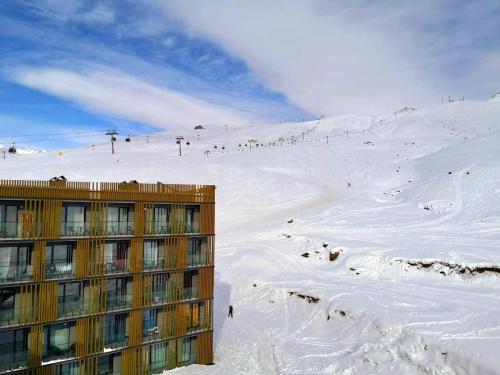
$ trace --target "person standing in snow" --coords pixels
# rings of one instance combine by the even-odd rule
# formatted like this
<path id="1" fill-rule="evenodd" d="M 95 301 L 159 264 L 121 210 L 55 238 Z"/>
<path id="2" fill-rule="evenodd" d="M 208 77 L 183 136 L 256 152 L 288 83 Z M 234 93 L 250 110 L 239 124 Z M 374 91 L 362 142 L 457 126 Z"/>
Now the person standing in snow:
<path id="1" fill-rule="evenodd" d="M 233 318 L 233 306 L 231 305 L 229 305 L 229 309 L 228 316 L 229 317 Z"/>

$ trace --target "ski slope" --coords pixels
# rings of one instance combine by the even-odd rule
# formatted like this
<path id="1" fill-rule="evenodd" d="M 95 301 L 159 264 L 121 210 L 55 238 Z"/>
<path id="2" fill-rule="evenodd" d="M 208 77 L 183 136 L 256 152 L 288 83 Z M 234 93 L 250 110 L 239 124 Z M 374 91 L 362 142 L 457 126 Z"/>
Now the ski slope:
<path id="1" fill-rule="evenodd" d="M 171 371 L 180 374 L 500 374 L 500 273 L 493 272 L 500 264 L 500 102 L 450 102 L 439 107 L 374 117 L 345 116 L 304 123 L 260 125 L 237 128 L 211 128 L 181 134 L 190 142 L 181 158 L 171 133 L 135 138 L 128 144 L 119 136 L 116 155 L 111 155 L 109 144 L 30 155 L 15 155 L 0 163 L 0 176 L 7 179 L 48 179 L 62 174 L 71 180 L 124 181 L 217 184 L 217 223 L 215 321 L 215 366 L 192 366 Z M 234 320 L 226 317 L 228 304 L 234 305 Z M 328 260 L 330 250 L 341 253 L 334 262 Z M 318 298 L 318 303 L 310 303 L 296 294 Z M 249 145 L 248 139 L 256 139 L 259 147 Z"/>

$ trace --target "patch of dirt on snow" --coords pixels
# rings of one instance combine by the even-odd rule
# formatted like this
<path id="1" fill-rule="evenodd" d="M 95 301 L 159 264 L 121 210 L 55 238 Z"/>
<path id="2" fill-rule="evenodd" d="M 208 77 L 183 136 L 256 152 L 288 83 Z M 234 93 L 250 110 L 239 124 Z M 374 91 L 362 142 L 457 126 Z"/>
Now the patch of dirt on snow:
<path id="1" fill-rule="evenodd" d="M 483 266 L 475 265 L 468 265 L 466 266 L 437 260 L 435 261 L 427 261 L 407 260 L 397 259 L 396 262 L 402 262 L 411 267 L 419 269 L 428 269 L 446 276 L 453 274 L 457 274 L 463 278 L 477 277 L 486 274 L 496 274 L 500 275 L 500 266 L 492 265 Z"/>

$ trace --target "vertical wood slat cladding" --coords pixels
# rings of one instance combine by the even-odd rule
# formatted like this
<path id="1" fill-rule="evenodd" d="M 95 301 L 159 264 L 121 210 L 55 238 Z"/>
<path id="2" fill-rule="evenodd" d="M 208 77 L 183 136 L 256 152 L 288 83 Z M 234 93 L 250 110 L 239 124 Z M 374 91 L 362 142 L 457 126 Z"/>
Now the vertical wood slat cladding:
<path id="1" fill-rule="evenodd" d="M 152 281 L 152 275 L 150 274 L 143 274 L 142 277 L 142 289 L 143 291 L 141 307 L 147 307 L 152 305 L 153 298 Z"/>
<path id="2" fill-rule="evenodd" d="M 101 352 L 104 348 L 104 317 L 88 317 L 86 318 L 78 319 L 76 323 L 76 356 L 84 356 L 95 353 Z"/>
<path id="3" fill-rule="evenodd" d="M 143 238 L 133 238 L 131 241 L 129 266 L 130 272 L 135 273 L 142 272 L 143 268 L 144 244 Z"/>
<path id="4" fill-rule="evenodd" d="M 33 281 L 41 281 L 45 279 L 46 252 L 46 241 L 39 240 L 34 241 L 33 254 Z"/>
<path id="5" fill-rule="evenodd" d="M 40 181 L 8 180 L 0 180 L 0 196 L 17 198 L 77 200 L 130 201 L 134 202 L 139 201 L 177 202 L 194 203 L 215 203 L 215 187 L 211 185 L 197 185 L 159 184 L 142 184 L 122 183 L 57 181 L 58 182 Z"/>
<path id="6" fill-rule="evenodd" d="M 150 203 L 144 203 L 142 213 L 143 211 L 143 222 L 141 234 L 144 235 L 151 235 L 155 234 L 154 229 L 154 204 Z"/>
<path id="7" fill-rule="evenodd" d="M 214 281 L 214 267 L 205 267 L 199 269 L 199 299 L 212 299 L 214 290 L 213 291 Z"/>
<path id="8" fill-rule="evenodd" d="M 176 254 L 176 268 L 186 268 L 187 266 L 187 250 L 188 242 L 186 237 L 180 237 L 177 239 Z"/>
<path id="9" fill-rule="evenodd" d="M 104 275 L 106 272 L 104 261 L 104 253 L 105 239 L 82 239 L 77 241 L 76 254 L 75 277 L 82 278 L 90 276 L 97 276 Z"/>
<path id="10" fill-rule="evenodd" d="M 171 337 L 176 335 L 176 306 L 174 305 L 170 305 L 163 307 L 162 312 L 163 316 L 162 327 L 163 337 Z"/>
<path id="11" fill-rule="evenodd" d="M 47 239 L 56 239 L 61 237 L 61 232 L 60 228 L 62 209 L 62 200 L 45 200 L 42 205 L 41 232 L 41 237 Z"/>
<path id="12" fill-rule="evenodd" d="M 50 283 L 21 285 L 20 296 L 20 305 L 21 309 L 20 322 L 21 324 L 28 323 L 47 322 L 57 319 L 58 297 L 58 282 L 48 282 Z"/>
<path id="13" fill-rule="evenodd" d="M 102 201 L 92 201 L 90 205 L 90 210 L 88 215 L 89 229 L 89 237 L 102 237 L 107 235 L 107 214 L 108 202 Z"/>
<path id="14" fill-rule="evenodd" d="M 81 239 L 77 241 L 76 250 L 76 256 L 75 275 L 77 278 L 81 278 L 85 277 L 89 275 L 90 251 L 90 240 L 86 239 Z"/>
<path id="15" fill-rule="evenodd" d="M 213 363 L 213 331 L 208 331 L 210 332 L 205 332 L 198 334 L 197 339 L 197 351 L 198 355 L 197 362 L 199 364 L 203 364 L 205 365 Z"/>
<path id="16" fill-rule="evenodd" d="M 43 338 L 43 327 L 44 326 L 40 325 L 30 327 L 29 337 L 29 341 L 28 345 L 29 349 L 28 361 L 30 366 L 37 366 L 41 364 L 42 358 L 42 352 L 43 346 L 42 348 Z"/>
<path id="17" fill-rule="evenodd" d="M 176 336 L 182 336 L 186 335 L 187 331 L 187 311 L 189 307 L 189 304 L 182 303 L 184 304 L 180 304 L 176 305 Z"/>
<path id="18" fill-rule="evenodd" d="M 175 203 L 171 205 L 170 218 L 169 224 L 170 226 L 170 232 L 168 233 L 175 234 L 181 234 L 185 233 L 185 204 Z"/>
<path id="19" fill-rule="evenodd" d="M 134 230 L 135 236 L 142 236 L 144 232 L 145 218 L 145 203 L 143 202 L 136 202 L 135 205 L 135 217 Z"/>
<path id="20" fill-rule="evenodd" d="M 88 297 L 87 303 L 89 314 L 93 314 L 107 311 L 106 310 L 107 296 L 106 294 L 107 282 L 106 278 L 97 278 L 89 280 Z"/>
<path id="21" fill-rule="evenodd" d="M 169 277 L 168 286 L 168 302 L 174 302 L 182 300 L 184 297 L 184 272 L 172 272 Z"/>
<path id="22" fill-rule="evenodd" d="M 150 350 L 150 346 L 142 346 L 144 347 L 126 349 L 122 352 L 122 356 L 121 373 L 124 375 L 150 375 L 150 361 L 149 363 L 150 356 L 149 354 Z"/>
<path id="23" fill-rule="evenodd" d="M 27 239 L 37 239 L 41 237 L 42 233 L 42 209 L 43 201 L 34 199 L 27 199 L 24 203 L 24 208 L 21 217 L 22 238 Z"/>
<path id="24" fill-rule="evenodd" d="M 129 319 L 129 345 L 136 345 L 142 343 L 142 321 L 143 315 L 142 310 L 134 310 L 130 312 Z"/>
<path id="25" fill-rule="evenodd" d="M 215 204 L 203 204 L 200 208 L 200 234 L 211 235 L 215 233 Z"/>

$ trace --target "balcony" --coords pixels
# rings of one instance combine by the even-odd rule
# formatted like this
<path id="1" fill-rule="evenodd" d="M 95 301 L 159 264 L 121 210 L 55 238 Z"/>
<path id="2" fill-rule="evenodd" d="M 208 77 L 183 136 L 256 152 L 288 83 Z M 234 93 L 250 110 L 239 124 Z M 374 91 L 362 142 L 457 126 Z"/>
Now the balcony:
<path id="1" fill-rule="evenodd" d="M 167 303 L 168 301 L 168 295 L 167 288 L 162 288 L 158 290 L 154 290 L 152 293 L 152 303 L 154 304 L 158 304 Z"/>
<path id="2" fill-rule="evenodd" d="M 58 318 L 75 317 L 88 314 L 88 306 L 85 300 L 82 298 L 75 297 L 72 302 L 67 300 L 64 303 L 60 298 L 58 304 Z"/>
<path id="3" fill-rule="evenodd" d="M 50 263 L 46 264 L 45 271 L 45 275 L 47 279 L 63 278 L 74 277 L 75 267 L 75 263 Z"/>
<path id="4" fill-rule="evenodd" d="M 28 350 L 18 350 L 12 353 L 13 343 L 9 343 L 7 344 L 0 344 L 0 372 L 11 370 L 14 370 L 19 368 L 23 368 L 28 366 Z"/>
<path id="5" fill-rule="evenodd" d="M 27 265 L 21 266 L 11 265 L 11 263 L 5 263 L 0 265 L 0 282 L 6 282 L 25 281 L 32 280 L 33 272 L 33 265 Z"/>
<path id="6" fill-rule="evenodd" d="M 143 270 L 147 271 L 156 270 L 160 270 L 164 269 L 164 258 L 160 257 L 152 257 L 154 258 L 149 257 L 145 257 L 143 260 Z"/>
<path id="7" fill-rule="evenodd" d="M 196 234 L 200 233 L 200 225 L 199 221 L 189 221 L 185 222 L 185 233 L 190 234 Z"/>
<path id="8" fill-rule="evenodd" d="M 115 294 L 108 293 L 106 300 L 107 310 L 110 311 L 123 309 L 130 308 L 132 303 L 132 298 L 133 298 L 132 294 L 117 295 Z"/>
<path id="9" fill-rule="evenodd" d="M 93 233 L 96 234 L 100 234 L 110 236 L 131 236 L 135 233 L 134 222 L 130 222 L 110 221 L 98 223 L 92 223 L 81 221 L 63 221 L 61 224 L 61 237 L 77 237 L 88 236 Z"/>
<path id="10" fill-rule="evenodd" d="M 117 259 L 105 260 L 104 262 L 100 263 L 107 274 L 124 273 L 130 272 L 129 271 L 129 260 L 128 258 L 126 259 Z"/>
<path id="11" fill-rule="evenodd" d="M 113 236 L 118 235 L 122 235 L 129 236 L 134 234 L 134 222 L 107 221 L 107 235 Z"/>
<path id="12" fill-rule="evenodd" d="M 190 267 L 195 267 L 199 266 L 210 265 L 211 261 L 211 257 L 210 254 L 204 253 L 188 253 L 187 258 L 187 266 Z"/>
<path id="13" fill-rule="evenodd" d="M 17 222 L 0 222 L 0 238 L 17 238 L 21 237 L 21 223 Z"/>

